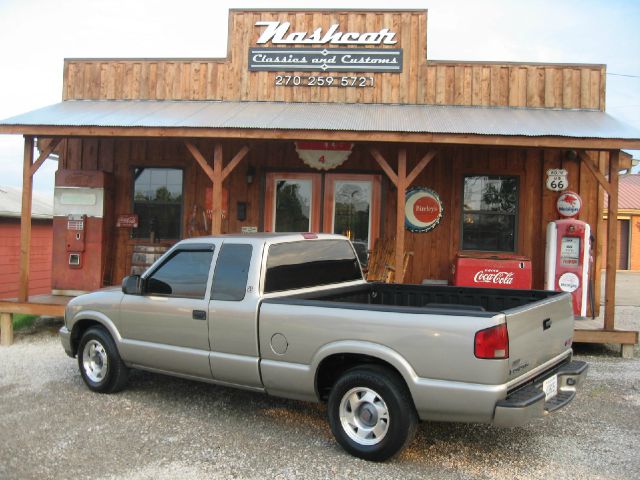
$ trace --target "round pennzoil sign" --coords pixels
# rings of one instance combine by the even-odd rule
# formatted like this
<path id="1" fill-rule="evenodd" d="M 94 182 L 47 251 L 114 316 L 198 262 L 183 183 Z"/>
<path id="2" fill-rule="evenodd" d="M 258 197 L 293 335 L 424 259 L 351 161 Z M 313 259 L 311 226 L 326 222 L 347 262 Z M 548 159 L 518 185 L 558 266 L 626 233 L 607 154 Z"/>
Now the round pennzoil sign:
<path id="1" fill-rule="evenodd" d="M 441 221 L 444 211 L 443 205 L 438 194 L 434 191 L 425 187 L 415 187 L 406 191 L 405 202 L 405 225 L 408 230 L 412 232 L 427 232 L 435 228 Z"/>

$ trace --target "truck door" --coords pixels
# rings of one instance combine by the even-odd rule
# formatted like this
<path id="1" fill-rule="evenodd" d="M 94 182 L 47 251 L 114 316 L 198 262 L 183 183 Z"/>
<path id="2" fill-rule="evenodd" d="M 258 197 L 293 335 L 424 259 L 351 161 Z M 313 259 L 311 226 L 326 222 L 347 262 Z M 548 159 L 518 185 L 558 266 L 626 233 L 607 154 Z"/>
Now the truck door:
<path id="1" fill-rule="evenodd" d="M 187 243 L 172 251 L 143 278 L 143 295 L 124 295 L 120 311 L 126 312 L 127 318 L 121 318 L 121 330 L 123 337 L 123 347 L 126 351 L 125 358 L 138 365 L 208 379 L 212 378 L 209 363 L 208 305 L 211 280 L 212 260 L 217 249 L 215 244 L 191 244 Z"/>
<path id="2" fill-rule="evenodd" d="M 222 244 L 216 263 L 212 286 L 211 299 L 209 303 L 209 341 L 211 345 L 211 354 L 210 359 L 213 378 L 220 382 L 252 388 L 262 389 L 262 385 L 259 370 L 258 329 L 258 310 L 259 306 L 258 285 L 253 283 L 259 280 L 261 258 L 259 246 L 237 241 L 229 241 Z"/>

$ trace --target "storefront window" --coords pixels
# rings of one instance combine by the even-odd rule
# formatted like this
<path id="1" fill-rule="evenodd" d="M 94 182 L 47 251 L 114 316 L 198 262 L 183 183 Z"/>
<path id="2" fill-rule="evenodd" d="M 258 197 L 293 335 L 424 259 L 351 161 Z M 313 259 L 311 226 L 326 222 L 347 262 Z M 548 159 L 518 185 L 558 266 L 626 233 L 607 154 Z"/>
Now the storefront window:
<path id="1" fill-rule="evenodd" d="M 518 178 L 507 176 L 464 176 L 464 200 L 462 216 L 462 250 L 498 251 L 511 252 L 515 251 L 518 203 Z"/>
<path id="2" fill-rule="evenodd" d="M 312 196 L 312 182 L 309 180 L 297 180 L 299 179 L 287 180 L 277 180 L 276 191 L 276 195 L 275 232 L 305 232 L 311 230 L 310 225 L 311 206 Z"/>
<path id="3" fill-rule="evenodd" d="M 134 212 L 139 216 L 139 225 L 137 229 L 133 229 L 133 237 L 155 241 L 171 239 L 179 239 L 181 235 L 181 226 L 183 198 L 183 173 L 181 169 L 158 168 L 137 168 L 134 172 Z"/>

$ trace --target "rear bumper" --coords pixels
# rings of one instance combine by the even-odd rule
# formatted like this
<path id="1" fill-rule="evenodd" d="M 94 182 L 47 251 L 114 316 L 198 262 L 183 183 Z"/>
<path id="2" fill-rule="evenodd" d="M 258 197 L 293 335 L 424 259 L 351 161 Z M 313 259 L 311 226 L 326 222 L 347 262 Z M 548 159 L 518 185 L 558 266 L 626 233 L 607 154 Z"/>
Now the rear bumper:
<path id="1" fill-rule="evenodd" d="M 509 394 L 506 399 L 497 402 L 492 423 L 498 426 L 509 427 L 520 425 L 526 423 L 534 418 L 541 417 L 561 408 L 570 403 L 574 398 L 578 387 L 584 382 L 588 369 L 588 363 L 580 361 L 573 361 L 546 375 L 537 379 L 532 383 Z M 557 395 L 545 401 L 545 394 L 542 388 L 543 381 L 557 373 Z"/>

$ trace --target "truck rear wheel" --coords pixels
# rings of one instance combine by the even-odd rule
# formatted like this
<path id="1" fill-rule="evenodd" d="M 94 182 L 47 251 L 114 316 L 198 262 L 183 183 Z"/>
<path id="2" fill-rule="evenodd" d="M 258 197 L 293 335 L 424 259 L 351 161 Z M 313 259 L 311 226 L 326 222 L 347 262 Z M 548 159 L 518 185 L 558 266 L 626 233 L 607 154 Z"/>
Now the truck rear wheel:
<path id="1" fill-rule="evenodd" d="M 409 393 L 402 379 L 393 371 L 387 368 L 375 365 L 369 365 L 354 368 L 345 372 L 334 385 L 329 396 L 328 409 L 329 422 L 333 433 L 339 444 L 348 452 L 357 457 L 374 461 L 384 461 L 401 451 L 414 437 L 418 422 L 418 417 Z"/>
<path id="2" fill-rule="evenodd" d="M 78 365 L 83 380 L 91 391 L 102 393 L 114 393 L 123 389 L 128 381 L 128 369 L 120 357 L 114 342 L 109 333 L 100 327 L 93 327 L 84 332 L 80 340 L 78 348 Z"/>

